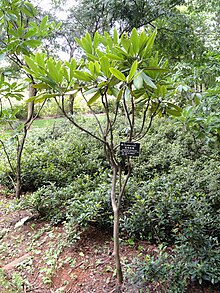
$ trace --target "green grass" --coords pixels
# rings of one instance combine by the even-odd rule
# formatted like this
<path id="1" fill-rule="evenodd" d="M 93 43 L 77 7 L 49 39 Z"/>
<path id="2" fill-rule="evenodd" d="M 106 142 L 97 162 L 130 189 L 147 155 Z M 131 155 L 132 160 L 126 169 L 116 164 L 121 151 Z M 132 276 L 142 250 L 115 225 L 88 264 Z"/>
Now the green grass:
<path id="1" fill-rule="evenodd" d="M 32 126 L 35 128 L 43 128 L 53 126 L 55 124 L 61 123 L 61 122 L 65 121 L 65 118 L 49 118 L 45 119 L 38 119 L 34 121 Z"/>
<path id="2" fill-rule="evenodd" d="M 33 122 L 31 129 L 36 128 L 44 128 L 51 127 L 55 124 L 56 125 L 60 123 L 65 121 L 65 118 L 49 118 L 45 119 L 38 119 Z M 0 130 L 0 139 L 5 140 L 7 140 L 13 133 L 13 131 L 6 128 L 7 127 L 2 127 Z"/>

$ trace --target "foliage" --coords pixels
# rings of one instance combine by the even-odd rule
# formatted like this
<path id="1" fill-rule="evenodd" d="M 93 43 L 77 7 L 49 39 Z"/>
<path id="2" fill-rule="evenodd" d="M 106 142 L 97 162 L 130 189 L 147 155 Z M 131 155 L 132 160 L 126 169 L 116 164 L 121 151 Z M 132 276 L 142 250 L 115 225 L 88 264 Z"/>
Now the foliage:
<path id="1" fill-rule="evenodd" d="M 187 284 L 188 275 L 182 272 L 182 267 L 183 265 L 177 257 L 175 257 L 174 253 L 170 253 L 165 246 L 161 245 L 155 252 L 155 255 L 152 256 L 148 254 L 144 256 L 144 260 L 140 260 L 140 258 L 133 259 L 132 263 L 127 269 L 126 275 L 129 280 L 138 287 L 147 289 L 148 286 L 153 287 L 155 286 L 156 290 L 160 292 L 164 292 L 173 293 L 171 292 L 181 293 L 185 292 Z"/>
<path id="2" fill-rule="evenodd" d="M 201 251 L 195 251 L 190 245 L 188 241 L 186 243 L 173 249 L 172 251 L 165 246 L 161 245 L 156 251 L 155 255 L 145 255 L 144 261 L 142 254 L 139 259 L 133 259 L 132 264 L 128 266 L 126 274 L 128 278 L 132 281 L 132 283 L 137 285 L 141 288 L 147 288 L 150 284 L 150 287 L 159 287 L 160 292 L 177 292 L 181 293 L 186 292 L 190 282 L 202 284 L 205 282 L 210 284 L 215 284 L 219 283 L 219 249 L 208 249 Z M 211 239 L 209 245 L 212 241 Z M 206 248 L 209 247 L 205 245 Z"/>
<path id="3" fill-rule="evenodd" d="M 25 283 L 25 282 L 21 276 L 17 273 L 15 271 L 12 275 L 12 280 L 10 281 L 8 280 L 6 275 L 4 271 L 4 270 L 1 269 L 0 272 L 0 288 L 8 291 L 5 292 L 18 293 L 19 293 L 23 291 L 23 286 Z"/>
<path id="4" fill-rule="evenodd" d="M 198 213 L 210 214 L 214 224 L 217 229 L 217 223 L 214 219 L 219 207 L 219 154 L 218 147 L 208 146 L 206 144 L 183 131 L 177 126 L 174 127 L 168 124 L 168 119 L 164 125 L 162 121 L 152 128 L 151 133 L 147 136 L 142 145 L 142 155 L 138 164 L 136 164 L 133 173 L 133 182 L 137 181 L 134 193 L 134 200 L 122 219 L 125 231 L 130 231 L 130 236 L 153 239 L 156 241 L 173 241 L 173 230 L 188 219 L 192 219 L 197 217 Z M 206 232 L 211 235 L 217 235 L 217 231 L 211 227 Z"/>
<path id="5" fill-rule="evenodd" d="M 200 137 L 204 139 L 208 142 L 212 143 L 215 141 L 220 142 L 220 100 L 218 92 L 220 87 L 215 87 L 217 88 L 210 89 L 203 93 L 200 97 L 200 99 L 196 98 L 196 105 L 189 105 L 182 111 L 181 116 L 176 119 L 183 124 L 186 129 L 191 132 L 197 137 Z"/>
<path id="6" fill-rule="evenodd" d="M 35 190 L 44 185 L 53 182 L 58 186 L 65 186 L 70 183 L 71 183 L 74 178 L 82 174 L 87 174 L 93 177 L 100 172 L 105 164 L 103 163 L 103 155 L 98 143 L 94 142 L 85 134 L 80 134 L 73 130 L 69 129 L 69 124 L 63 123 L 59 124 L 59 123 L 53 125 L 47 129 L 38 129 L 38 136 L 34 131 L 29 133 L 28 142 L 24 150 L 24 158 L 22 168 L 22 181 L 23 191 Z M 1 183 L 7 185 L 10 181 L 6 178 L 13 176 L 9 167 L 5 168 L 2 168 Z M 13 164 L 15 164 L 13 157 L 13 144 L 8 146 L 8 150 L 10 147 L 10 154 Z M 2 164 L 8 165 L 4 161 Z"/>

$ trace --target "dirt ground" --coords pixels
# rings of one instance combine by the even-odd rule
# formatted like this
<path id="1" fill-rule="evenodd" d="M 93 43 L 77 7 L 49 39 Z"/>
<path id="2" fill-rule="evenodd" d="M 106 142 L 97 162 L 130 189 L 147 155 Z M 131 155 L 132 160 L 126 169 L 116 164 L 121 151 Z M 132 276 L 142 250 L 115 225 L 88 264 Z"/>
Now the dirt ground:
<path id="1" fill-rule="evenodd" d="M 113 247 L 111 231 L 97 229 L 97 227 L 90 227 L 87 232 L 83 233 L 78 241 L 67 247 L 63 225 L 52 226 L 47 222 L 34 219 L 19 227 L 16 227 L 17 223 L 26 216 L 31 216 L 29 211 L 12 211 L 13 200 L 0 193 L 0 266 L 1 270 L 0 281 L 0 293 L 24 292 L 47 293 L 93 293 L 91 292 L 104 293 L 119 292 L 116 279 L 114 265 L 114 260 L 112 254 Z M 121 247 L 121 260 L 124 268 L 128 265 L 133 257 L 148 254 L 152 255 L 158 252 L 157 247 L 148 242 L 140 241 L 134 244 L 122 240 Z M 142 292 L 151 292 L 162 293 L 159 284 L 151 284 L 142 289 L 125 278 L 124 284 L 121 288 L 121 292 L 135 293 Z M 214 287 L 202 286 L 191 284 L 186 292 L 190 293 L 203 292 L 207 293 L 210 292 L 220 293 L 218 286 Z"/>

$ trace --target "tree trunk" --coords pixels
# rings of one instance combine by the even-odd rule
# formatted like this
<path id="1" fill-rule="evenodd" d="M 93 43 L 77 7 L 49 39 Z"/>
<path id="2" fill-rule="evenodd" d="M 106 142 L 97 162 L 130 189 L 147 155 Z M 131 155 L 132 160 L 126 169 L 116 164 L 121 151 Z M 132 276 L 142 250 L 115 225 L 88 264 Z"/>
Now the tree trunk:
<path id="1" fill-rule="evenodd" d="M 34 112 L 34 102 L 30 102 L 29 104 L 28 102 L 28 109 L 27 118 L 24 125 L 23 131 L 23 135 L 20 141 L 18 136 L 17 156 L 16 173 L 16 189 L 15 187 L 16 198 L 18 198 L 19 200 L 21 193 L 21 162 L 23 150 L 25 143 L 27 135 L 28 130 L 33 118 Z M 37 91 L 36 90 L 32 85 L 30 85 L 29 90 L 29 97 L 31 97 L 36 96 Z"/>
<path id="2" fill-rule="evenodd" d="M 114 249 L 113 254 L 115 258 L 116 269 L 117 273 L 117 280 L 118 278 L 119 285 L 121 285 L 123 281 L 123 276 L 120 259 L 119 242 L 119 215 L 120 205 L 117 205 L 116 198 L 116 192 L 117 172 L 117 168 L 115 165 L 113 168 L 112 188 L 111 192 L 111 196 L 112 206 L 114 214 L 114 224 L 113 233 L 114 245 Z"/>
<path id="3" fill-rule="evenodd" d="M 114 239 L 114 254 L 113 252 L 115 259 L 117 275 L 117 278 L 120 285 L 123 283 L 123 275 L 122 271 L 120 258 L 119 235 L 119 210 L 118 207 L 115 211 L 114 209 L 114 229 L 113 233 Z"/>
<path id="4" fill-rule="evenodd" d="M 70 94 L 69 99 L 69 103 L 68 104 L 69 112 L 72 116 L 73 115 L 73 111 L 74 101 L 75 96 L 74 98 L 74 94 Z"/>
<path id="5" fill-rule="evenodd" d="M 22 154 L 26 138 L 27 134 L 27 130 L 25 125 L 24 128 L 24 133 L 22 138 L 20 142 L 18 137 L 18 141 L 17 156 L 16 176 L 16 198 L 18 198 L 19 200 L 21 193 L 21 162 Z"/>

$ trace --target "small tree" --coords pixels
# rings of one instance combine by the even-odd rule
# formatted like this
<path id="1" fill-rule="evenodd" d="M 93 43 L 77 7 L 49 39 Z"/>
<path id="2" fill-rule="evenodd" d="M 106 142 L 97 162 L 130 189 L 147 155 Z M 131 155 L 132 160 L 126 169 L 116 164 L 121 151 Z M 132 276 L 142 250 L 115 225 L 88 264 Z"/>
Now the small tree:
<path id="1" fill-rule="evenodd" d="M 17 145 L 16 156 L 16 170 L 13 170 L 11 162 L 9 164 L 16 179 L 15 190 L 17 199 L 20 197 L 21 189 L 21 162 L 22 154 L 28 131 L 33 121 L 38 115 L 34 116 L 34 103 L 32 102 L 28 103 L 26 120 L 22 125 L 17 123 L 12 123 L 11 118 L 15 119 L 16 110 L 13 104 L 13 99 L 20 100 L 24 99 L 24 94 L 25 84 L 24 79 L 28 77 L 28 85 L 26 81 L 26 87 L 28 87 L 29 97 L 36 96 L 37 90 L 32 86 L 35 83 L 34 78 L 31 74 L 24 75 L 22 68 L 25 65 L 24 56 L 30 56 L 40 46 L 42 46 L 43 40 L 49 33 L 50 31 L 55 29 L 56 27 L 54 23 L 48 23 L 48 17 L 46 16 L 41 20 L 37 20 L 37 12 L 33 5 L 29 1 L 15 0 L 2 0 L 0 4 L 0 29 L 1 33 L 0 42 L 0 53 L 14 68 L 8 76 L 7 80 L 2 80 L 0 84 L 1 94 L 2 101 L 7 100 L 10 106 L 7 112 L 0 111 L 0 121 L 6 122 L 8 117 L 9 117 L 8 121 L 11 128 L 16 134 L 15 136 Z M 5 152 L 7 151 L 2 140 L 0 140 Z M 7 153 L 7 158 L 9 162 L 9 156 Z M 4 77 L 4 71 L 2 75 Z"/>
<path id="2" fill-rule="evenodd" d="M 150 128 L 154 117 L 160 113 L 165 104 L 171 110 L 178 112 L 179 108 L 172 104 L 164 102 L 167 96 L 166 77 L 167 71 L 167 62 L 159 59 L 157 53 L 152 50 L 156 34 L 156 30 L 148 37 L 144 31 L 138 34 L 137 30 L 133 29 L 131 35 L 123 34 L 120 38 L 116 29 L 113 36 L 106 33 L 102 36 L 96 32 L 93 40 L 88 33 L 81 39 L 75 39 L 86 55 L 85 59 L 78 62 L 74 59 L 69 62 L 62 63 L 51 58 L 47 59 L 45 54 L 38 54 L 32 57 L 25 58 L 27 64 L 26 71 L 40 81 L 35 87 L 42 90 L 40 94 L 32 99 L 36 103 L 54 97 L 59 107 L 70 122 L 81 131 L 85 132 L 102 143 L 106 158 L 112 169 L 111 201 L 114 214 L 114 253 L 119 284 L 123 283 L 123 276 L 121 266 L 119 250 L 119 217 L 122 198 L 132 170 L 132 163 L 130 155 L 120 156 L 119 147 L 120 143 L 116 123 L 120 116 L 124 116 L 126 125 L 125 144 L 140 141 L 146 134 Z M 76 114 L 70 115 L 64 106 L 65 95 L 70 91 L 75 95 L 79 94 L 85 99 L 90 110 L 93 114 L 98 128 L 94 132 L 78 122 Z M 96 115 L 92 105 L 100 98 L 103 108 L 104 118 Z M 141 116 L 143 122 L 137 123 L 137 116 Z"/>

